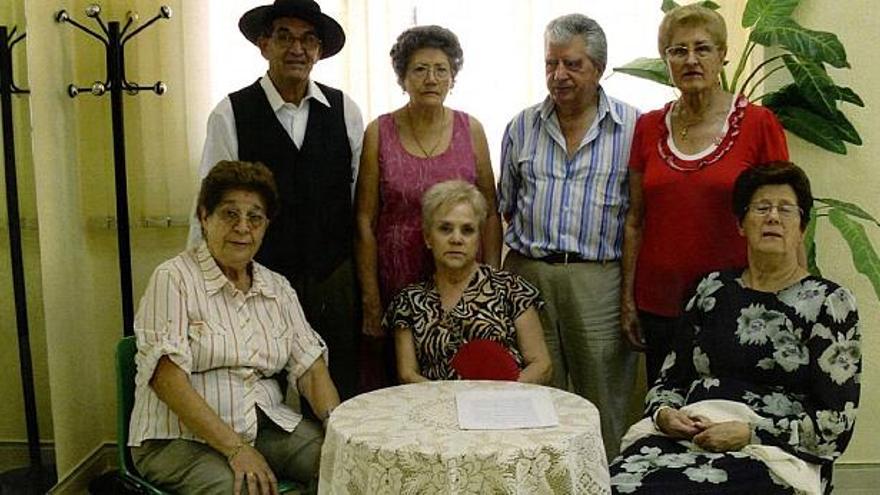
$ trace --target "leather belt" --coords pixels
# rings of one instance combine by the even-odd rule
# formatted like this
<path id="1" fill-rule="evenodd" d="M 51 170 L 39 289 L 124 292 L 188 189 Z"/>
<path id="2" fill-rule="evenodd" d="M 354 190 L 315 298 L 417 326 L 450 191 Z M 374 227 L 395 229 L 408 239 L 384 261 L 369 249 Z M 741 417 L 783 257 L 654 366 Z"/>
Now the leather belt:
<path id="1" fill-rule="evenodd" d="M 596 260 L 585 259 L 579 253 L 562 252 L 552 253 L 543 257 L 533 259 L 550 264 L 559 264 L 582 263 L 595 262 Z"/>

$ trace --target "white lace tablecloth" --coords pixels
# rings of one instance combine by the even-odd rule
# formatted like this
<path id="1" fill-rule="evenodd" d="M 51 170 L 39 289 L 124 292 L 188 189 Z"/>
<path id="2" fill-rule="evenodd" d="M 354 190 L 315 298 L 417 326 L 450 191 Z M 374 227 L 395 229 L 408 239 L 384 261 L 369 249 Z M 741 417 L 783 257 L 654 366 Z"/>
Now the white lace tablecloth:
<path id="1" fill-rule="evenodd" d="M 321 458 L 319 494 L 349 495 L 410 494 L 610 494 L 608 468 L 601 436 L 598 411 L 590 402 L 578 396 L 557 389 L 510 382 L 466 381 L 448 381 L 406 385 L 383 389 L 355 397 L 343 403 L 333 412 L 328 425 Z M 522 390 L 530 388 L 544 389 L 549 392 L 557 412 L 559 425 L 551 428 L 492 431 L 463 431 L 458 428 L 455 392 L 463 390 Z"/>

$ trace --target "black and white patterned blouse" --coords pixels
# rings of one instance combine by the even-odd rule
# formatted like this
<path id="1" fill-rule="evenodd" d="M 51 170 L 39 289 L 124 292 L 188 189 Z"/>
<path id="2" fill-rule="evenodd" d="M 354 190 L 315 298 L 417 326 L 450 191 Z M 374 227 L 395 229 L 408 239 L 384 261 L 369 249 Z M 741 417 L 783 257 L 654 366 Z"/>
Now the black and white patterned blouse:
<path id="1" fill-rule="evenodd" d="M 420 373 L 430 380 L 447 380 L 460 378 L 450 364 L 453 356 L 463 344 L 476 339 L 486 339 L 498 342 L 509 350 L 521 369 L 525 364 L 518 348 L 514 321 L 529 308 L 539 309 L 543 304 L 538 291 L 534 286 L 515 274 L 497 270 L 487 265 L 480 265 L 456 305 L 448 311 L 444 311 L 433 278 L 404 288 L 395 296 L 384 315 L 383 326 L 390 330 L 405 328 L 412 332 Z"/>

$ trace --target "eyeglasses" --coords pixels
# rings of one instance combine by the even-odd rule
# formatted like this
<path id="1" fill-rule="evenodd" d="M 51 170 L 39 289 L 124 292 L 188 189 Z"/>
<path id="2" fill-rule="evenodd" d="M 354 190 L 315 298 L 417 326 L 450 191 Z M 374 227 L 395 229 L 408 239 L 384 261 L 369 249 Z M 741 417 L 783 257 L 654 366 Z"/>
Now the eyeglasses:
<path id="1" fill-rule="evenodd" d="M 219 219 L 220 219 L 230 227 L 235 227 L 239 225 L 243 217 L 242 213 L 238 209 L 232 208 L 221 208 L 217 213 Z M 244 217 L 248 226 L 252 229 L 258 229 L 264 226 L 267 221 L 267 217 L 261 213 L 253 212 L 248 212 Z"/>
<path id="2" fill-rule="evenodd" d="M 705 43 L 694 46 L 692 49 L 684 45 L 678 45 L 667 47 L 665 50 L 667 60 L 679 62 L 685 61 L 692 51 L 698 60 L 703 60 L 713 55 L 717 49 L 714 45 Z"/>
<path id="3" fill-rule="evenodd" d="M 767 216 L 775 209 L 780 217 L 789 219 L 799 217 L 803 214 L 802 210 L 796 205 L 788 203 L 783 203 L 776 205 L 768 202 L 752 203 L 746 209 L 758 216 L 763 217 Z"/>
<path id="4" fill-rule="evenodd" d="M 423 80 L 427 78 L 429 74 L 433 74 L 434 78 L 439 81 L 445 81 L 451 78 L 451 70 L 447 67 L 441 66 L 431 67 L 424 65 L 418 65 L 409 70 L 410 74 L 415 78 L 419 80 Z"/>
<path id="5" fill-rule="evenodd" d="M 322 41 L 316 34 L 308 32 L 301 36 L 296 36 L 286 30 L 280 30 L 273 33 L 271 38 L 275 44 L 282 48 L 287 49 L 294 45 L 297 40 L 305 51 L 313 51 L 322 45 Z"/>

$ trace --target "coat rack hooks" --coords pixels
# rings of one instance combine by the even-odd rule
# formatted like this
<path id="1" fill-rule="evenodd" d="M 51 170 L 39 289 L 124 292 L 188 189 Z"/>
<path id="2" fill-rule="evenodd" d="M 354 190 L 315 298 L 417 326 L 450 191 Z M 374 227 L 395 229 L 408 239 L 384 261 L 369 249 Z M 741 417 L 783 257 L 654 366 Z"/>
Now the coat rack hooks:
<path id="1" fill-rule="evenodd" d="M 101 16 L 101 7 L 96 4 L 92 4 L 85 8 L 85 15 L 94 19 L 101 29 L 103 36 L 73 19 L 66 10 L 59 11 L 54 18 L 60 23 L 68 23 L 102 42 L 108 52 L 108 59 L 112 52 L 118 52 L 121 77 L 119 83 L 122 89 L 133 95 L 143 90 L 149 90 L 158 95 L 163 95 L 167 90 L 167 85 L 160 80 L 150 86 L 144 86 L 129 82 L 125 77 L 123 58 L 124 45 L 132 38 L 160 19 L 170 19 L 172 15 L 172 9 L 166 5 L 160 6 L 159 13 L 130 33 L 126 34 L 129 28 L 137 21 L 139 16 L 134 12 L 128 12 L 126 23 L 120 30 L 118 22 L 114 21 L 105 24 Z M 107 75 L 104 81 L 98 81 L 87 87 L 79 87 L 74 84 L 68 85 L 68 94 L 72 99 L 85 91 L 95 96 L 100 96 L 110 89 L 113 82 L 110 66 L 109 58 Z"/>
<path id="2" fill-rule="evenodd" d="M 122 95 L 123 90 L 133 96 L 144 90 L 151 91 L 160 96 L 168 90 L 165 82 L 159 81 L 152 85 L 141 85 L 128 81 L 125 75 L 124 48 L 129 41 L 160 19 L 171 19 L 172 9 L 165 5 L 161 6 L 158 13 L 147 21 L 128 32 L 138 21 L 138 15 L 129 11 L 125 24 L 121 28 L 119 20 L 105 23 L 101 16 L 101 7 L 94 3 L 85 8 L 85 15 L 93 19 L 100 29 L 100 32 L 93 30 L 72 18 L 66 10 L 58 11 L 54 19 L 59 23 L 67 23 L 101 42 L 106 50 L 106 78 L 102 81 L 97 81 L 90 86 L 79 86 L 71 83 L 67 88 L 67 93 L 72 99 L 85 92 L 99 97 L 109 92 L 111 96 L 111 112 L 116 195 L 117 239 L 118 246 L 123 325 L 124 335 L 133 334 L 133 321 L 134 317 L 131 272 L 130 230 L 125 153 L 124 125 Z"/>
<path id="3" fill-rule="evenodd" d="M 23 32 L 16 37 L 17 26 L 13 26 L 6 36 L 5 43 L 7 52 L 11 53 L 12 48 L 18 43 L 22 41 L 26 38 L 26 33 Z M 30 91 L 26 89 L 19 88 L 15 83 L 12 76 L 12 66 L 10 62 L 9 69 L 9 79 L 8 83 L 10 94 L 28 94 Z"/>

